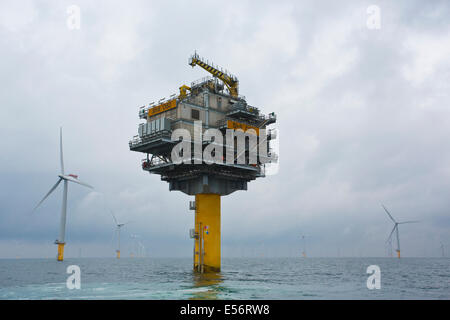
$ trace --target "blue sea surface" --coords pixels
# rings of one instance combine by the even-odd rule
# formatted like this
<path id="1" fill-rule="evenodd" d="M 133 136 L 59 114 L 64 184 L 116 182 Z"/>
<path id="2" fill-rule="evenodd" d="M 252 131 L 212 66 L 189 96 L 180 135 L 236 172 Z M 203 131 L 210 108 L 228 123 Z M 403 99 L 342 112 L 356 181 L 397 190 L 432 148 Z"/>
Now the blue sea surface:
<path id="1" fill-rule="evenodd" d="M 62 262 L 58 262 L 52 259 L 0 259 L 0 299 L 450 299 L 450 259 L 446 258 L 250 258 L 222 258 L 222 269 L 220 273 L 199 275 L 192 271 L 192 261 L 188 258 L 125 258 L 121 259 L 109 258 L 69 258 Z M 379 265 L 381 272 L 381 289 L 368 290 L 366 282 L 369 276 L 366 272 L 369 265 Z M 66 272 L 69 265 L 79 265 L 81 272 L 81 289 L 68 289 L 66 285 L 67 278 L 71 275 Z"/>

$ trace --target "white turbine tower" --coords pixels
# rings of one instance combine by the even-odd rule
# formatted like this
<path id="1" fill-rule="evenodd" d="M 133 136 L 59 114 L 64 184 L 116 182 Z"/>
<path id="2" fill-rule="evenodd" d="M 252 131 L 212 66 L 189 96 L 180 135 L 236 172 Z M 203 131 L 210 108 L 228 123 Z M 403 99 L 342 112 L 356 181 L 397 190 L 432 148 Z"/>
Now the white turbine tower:
<path id="1" fill-rule="evenodd" d="M 57 261 L 63 261 L 64 256 L 65 234 L 66 218 L 67 207 L 67 203 L 68 181 L 73 182 L 93 189 L 93 187 L 85 183 L 78 180 L 78 176 L 73 174 L 65 175 L 64 170 L 63 152 L 62 135 L 62 128 L 60 128 L 60 157 L 61 171 L 59 175 L 58 174 L 59 179 L 56 183 L 44 197 L 36 206 L 33 210 L 36 210 L 44 201 L 58 186 L 62 181 L 64 182 L 62 207 L 60 224 L 59 233 L 59 237 L 55 242 L 58 246 L 58 250 Z"/>
<path id="2" fill-rule="evenodd" d="M 398 222 L 394 219 L 390 213 L 382 203 L 383 210 L 384 209 L 385 210 L 389 217 L 394 223 L 394 226 L 391 232 L 387 241 L 390 243 L 392 240 L 392 236 L 395 231 L 396 233 L 397 247 L 396 251 L 397 253 L 397 257 L 400 258 L 400 245 L 399 234 L 398 225 L 403 224 L 412 223 L 416 223 L 420 221 L 410 221 Z"/>
<path id="3" fill-rule="evenodd" d="M 116 231 L 118 235 L 118 249 L 116 249 L 117 259 L 120 259 L 120 231 L 122 227 L 129 223 L 130 223 L 130 221 L 125 223 L 118 223 L 117 219 L 116 218 L 112 212 L 111 210 L 111 214 L 114 220 L 115 224 L 117 228 Z"/>
<path id="4" fill-rule="evenodd" d="M 306 257 L 306 244 L 305 235 L 301 235 L 303 244 L 303 248 L 302 255 L 305 259 Z"/>
<path id="5" fill-rule="evenodd" d="M 136 234 L 132 234 L 129 236 L 133 239 L 132 250 L 131 256 L 133 257 L 135 253 L 136 257 L 138 257 L 140 256 L 139 250 L 140 252 L 139 243 L 140 243 L 138 239 L 140 236 Z"/>
<path id="6" fill-rule="evenodd" d="M 139 249 L 140 253 L 139 251 L 139 256 L 141 257 L 145 257 L 145 247 L 142 242 L 138 241 Z"/>
<path id="7" fill-rule="evenodd" d="M 387 245 L 386 243 L 387 247 L 386 249 L 387 251 L 387 255 L 390 257 L 392 257 L 392 238 L 389 238 L 387 241 Z"/>

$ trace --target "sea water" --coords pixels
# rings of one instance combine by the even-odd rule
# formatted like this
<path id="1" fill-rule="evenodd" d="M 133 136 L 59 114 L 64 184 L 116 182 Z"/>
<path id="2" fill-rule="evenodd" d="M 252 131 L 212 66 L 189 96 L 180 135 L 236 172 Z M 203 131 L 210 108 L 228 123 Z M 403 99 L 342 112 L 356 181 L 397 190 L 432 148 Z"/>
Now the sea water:
<path id="1" fill-rule="evenodd" d="M 222 258 L 222 271 L 218 273 L 200 275 L 192 271 L 192 260 L 188 258 L 67 258 L 63 263 L 52 259 L 0 259 L 0 299 L 450 299 L 450 258 L 251 258 Z M 71 275 L 66 272 L 69 265 L 80 266 L 80 289 L 69 289 L 66 282 Z M 370 265 L 377 265 L 380 269 L 380 289 L 368 289 L 367 280 L 371 274 L 366 272 Z"/>

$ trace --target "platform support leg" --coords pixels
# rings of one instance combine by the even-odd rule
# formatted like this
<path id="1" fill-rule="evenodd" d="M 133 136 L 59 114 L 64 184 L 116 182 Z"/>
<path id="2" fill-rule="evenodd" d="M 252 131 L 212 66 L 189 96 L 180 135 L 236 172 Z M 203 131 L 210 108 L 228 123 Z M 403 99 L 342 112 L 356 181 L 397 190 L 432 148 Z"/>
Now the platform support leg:
<path id="1" fill-rule="evenodd" d="M 194 253 L 194 270 L 202 273 L 205 272 L 219 272 L 221 267 L 221 233 L 220 200 L 220 195 L 216 194 L 196 194 L 195 199 L 196 206 L 195 213 L 195 229 L 196 235 Z"/>

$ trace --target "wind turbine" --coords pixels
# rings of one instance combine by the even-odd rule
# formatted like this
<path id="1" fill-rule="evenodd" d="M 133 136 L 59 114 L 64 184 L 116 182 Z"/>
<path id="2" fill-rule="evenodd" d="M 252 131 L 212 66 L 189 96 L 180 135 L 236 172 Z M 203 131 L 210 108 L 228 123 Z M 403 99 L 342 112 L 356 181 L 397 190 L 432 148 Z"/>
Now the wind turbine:
<path id="1" fill-rule="evenodd" d="M 120 259 L 120 231 L 123 226 L 129 223 L 130 223 L 130 221 L 125 223 L 118 223 L 118 222 L 112 211 L 111 210 L 111 214 L 113 218 L 117 228 L 116 231 L 118 234 L 118 249 L 116 251 L 117 255 L 117 259 Z"/>
<path id="2" fill-rule="evenodd" d="M 140 236 L 136 234 L 131 234 L 130 236 L 133 240 L 132 251 L 131 255 L 133 258 L 135 249 L 136 249 L 136 257 L 139 257 L 140 253 L 139 255 L 140 248 L 139 247 L 139 242 L 138 238 L 140 238 Z"/>
<path id="3" fill-rule="evenodd" d="M 444 245 L 441 241 L 440 245 L 442 256 L 443 257 L 445 257 L 445 250 Z"/>
<path id="4" fill-rule="evenodd" d="M 44 201 L 58 186 L 62 181 L 64 182 L 63 197 L 61 216 L 60 223 L 59 234 L 58 238 L 55 242 L 58 246 L 58 250 L 57 261 L 63 261 L 64 256 L 65 234 L 67 203 L 68 183 L 73 182 L 93 189 L 93 187 L 79 180 L 78 181 L 78 176 L 73 174 L 65 175 L 64 170 L 63 152 L 62 133 L 62 126 L 60 129 L 60 159 L 61 171 L 58 175 L 59 179 L 56 183 L 44 197 L 36 206 L 33 211 L 37 209 Z"/>
<path id="5" fill-rule="evenodd" d="M 302 255 L 305 259 L 306 257 L 306 246 L 305 235 L 302 235 L 303 246 L 303 250 Z"/>
<path id="6" fill-rule="evenodd" d="M 392 236 L 395 231 L 396 233 L 397 247 L 396 251 L 397 253 L 397 257 L 400 258 L 400 245 L 399 234 L 398 225 L 403 224 L 412 223 L 416 223 L 420 221 L 410 221 L 398 222 L 394 219 L 390 213 L 382 203 L 383 210 L 384 209 L 385 210 L 389 217 L 394 223 L 394 226 L 387 241 L 390 242 L 392 241 Z"/>
<path id="7" fill-rule="evenodd" d="M 140 254 L 139 252 L 140 257 L 145 257 L 145 246 L 141 243 L 143 242 L 138 241 L 139 248 Z"/>

